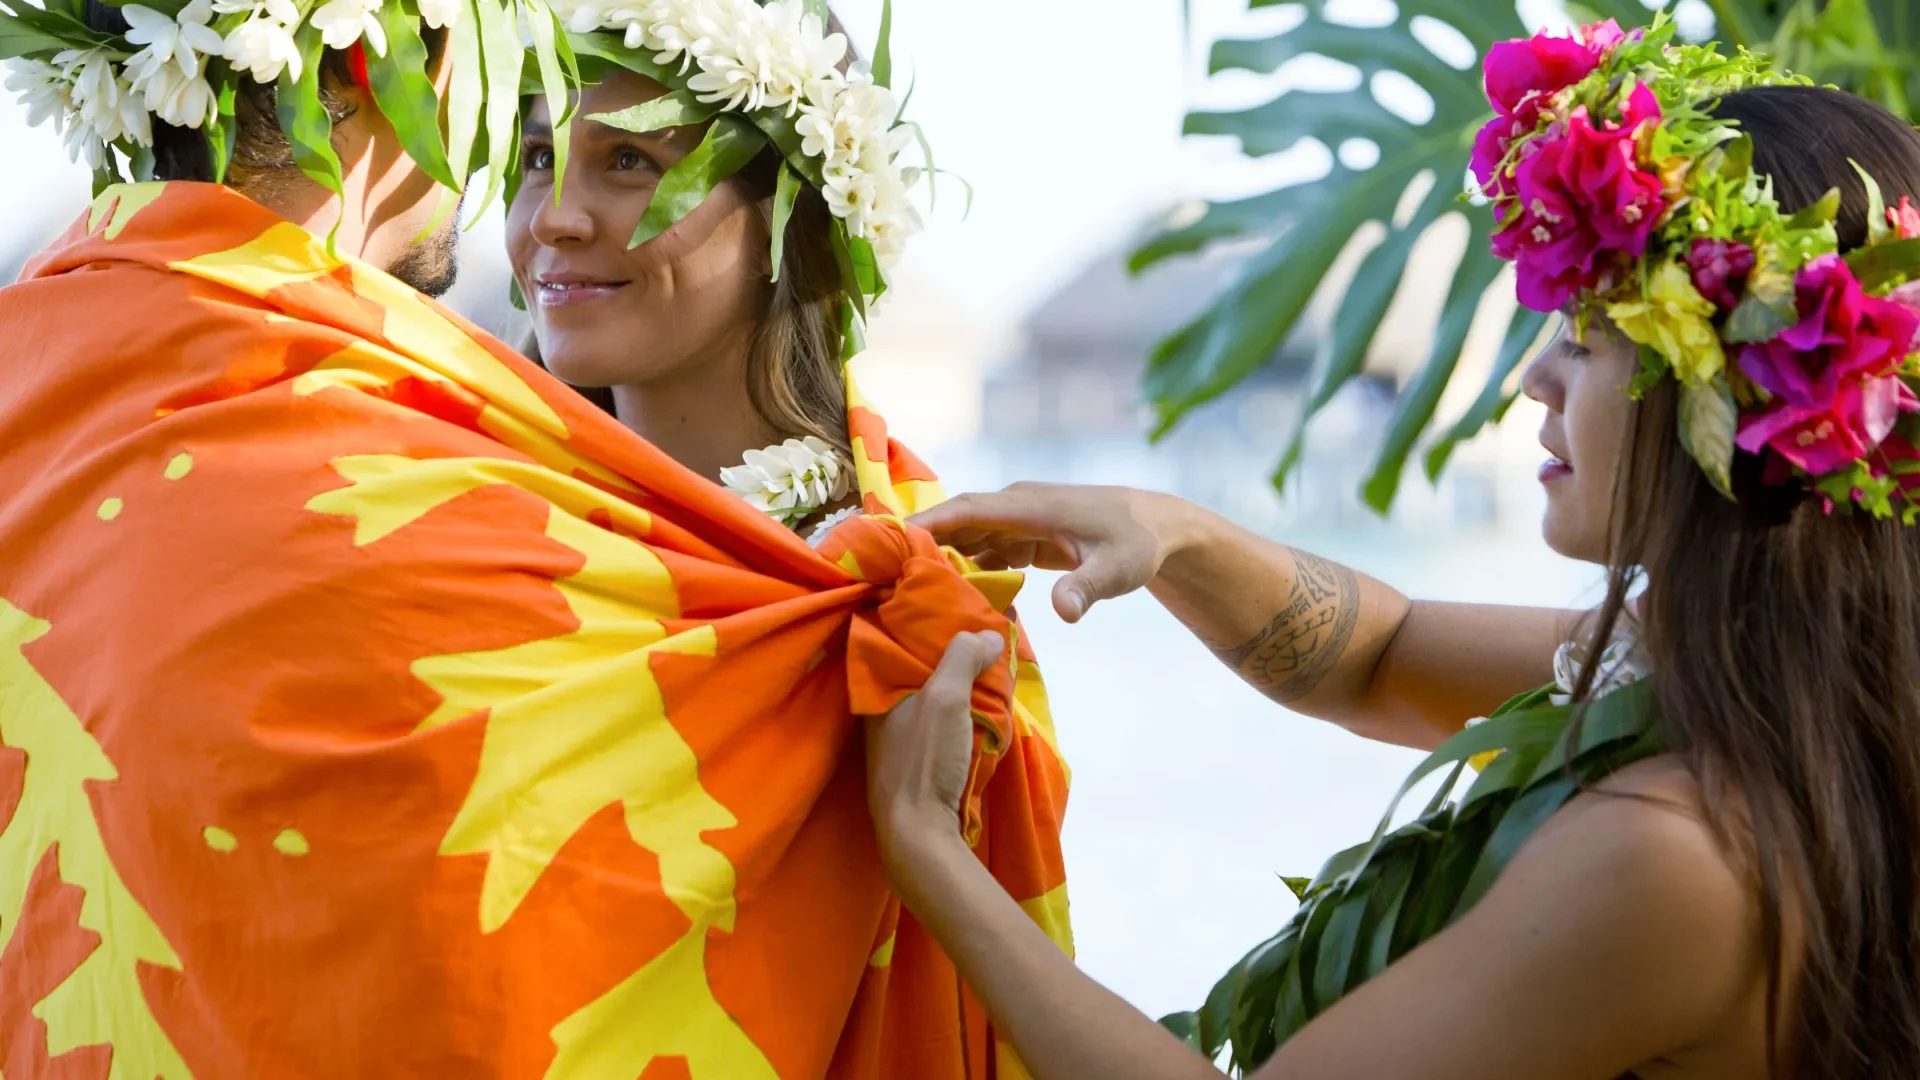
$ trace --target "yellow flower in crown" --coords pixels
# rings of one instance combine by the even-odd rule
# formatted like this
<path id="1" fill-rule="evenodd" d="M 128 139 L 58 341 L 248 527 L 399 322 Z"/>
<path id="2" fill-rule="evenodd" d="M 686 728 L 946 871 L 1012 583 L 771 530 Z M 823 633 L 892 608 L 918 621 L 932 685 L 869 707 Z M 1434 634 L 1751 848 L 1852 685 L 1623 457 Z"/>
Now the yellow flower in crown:
<path id="1" fill-rule="evenodd" d="M 1651 347 L 1669 362 L 1677 378 L 1685 385 L 1703 385 L 1724 371 L 1725 357 L 1718 333 L 1711 320 L 1717 308 L 1697 288 L 1688 269 L 1677 262 L 1665 261 L 1650 274 L 1644 295 L 1634 300 L 1608 304 L 1607 315 L 1627 338 L 1638 344 Z"/>

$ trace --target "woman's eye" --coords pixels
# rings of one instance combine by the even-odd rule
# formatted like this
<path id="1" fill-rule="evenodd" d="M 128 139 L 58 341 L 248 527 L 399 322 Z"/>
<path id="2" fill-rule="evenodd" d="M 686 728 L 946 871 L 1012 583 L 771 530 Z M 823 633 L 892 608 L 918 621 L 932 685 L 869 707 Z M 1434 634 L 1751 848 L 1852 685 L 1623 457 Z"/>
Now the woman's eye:
<path id="1" fill-rule="evenodd" d="M 652 168 L 652 162 L 647 156 L 637 150 L 629 149 L 621 149 L 614 155 L 614 165 L 616 169 L 623 171 L 632 171 L 648 169 Z"/>
<path id="2" fill-rule="evenodd" d="M 527 171 L 538 172 L 550 171 L 553 167 L 554 161 L 553 151 L 546 147 L 536 147 L 526 150 L 523 154 L 524 167 Z"/>

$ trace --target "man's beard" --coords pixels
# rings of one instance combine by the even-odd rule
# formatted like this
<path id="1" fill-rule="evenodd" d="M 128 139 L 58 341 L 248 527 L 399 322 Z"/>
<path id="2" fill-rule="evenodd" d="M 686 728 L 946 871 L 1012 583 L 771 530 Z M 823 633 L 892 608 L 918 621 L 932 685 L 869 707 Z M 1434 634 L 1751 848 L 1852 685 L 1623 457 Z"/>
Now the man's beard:
<path id="1" fill-rule="evenodd" d="M 465 201 L 463 196 L 460 203 L 435 233 L 409 246 L 397 262 L 388 269 L 392 276 L 427 296 L 438 298 L 449 292 L 456 283 L 458 270 L 456 256 L 457 238 L 461 209 Z"/>

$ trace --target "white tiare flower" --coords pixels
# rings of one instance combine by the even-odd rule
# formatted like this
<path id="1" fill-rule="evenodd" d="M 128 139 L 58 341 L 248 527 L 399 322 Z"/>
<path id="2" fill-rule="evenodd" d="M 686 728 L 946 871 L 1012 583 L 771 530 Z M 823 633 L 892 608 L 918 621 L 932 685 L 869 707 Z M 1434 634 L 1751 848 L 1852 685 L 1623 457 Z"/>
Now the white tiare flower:
<path id="1" fill-rule="evenodd" d="M 310 15 L 309 23 L 321 32 L 324 44 L 329 48 L 340 50 L 349 48 L 364 37 L 368 47 L 375 55 L 384 57 L 387 46 L 386 36 L 377 16 L 384 0 L 330 0 Z"/>
<path id="2" fill-rule="evenodd" d="M 1637 634 L 1624 626 L 1617 629 L 1601 655 L 1588 700 L 1594 700 L 1646 676 L 1651 669 L 1638 646 Z M 1582 669 L 1584 652 L 1576 642 L 1568 641 L 1559 646 L 1554 659 L 1556 691 L 1548 698 L 1553 705 L 1564 705 L 1570 702 Z"/>
<path id="3" fill-rule="evenodd" d="M 801 519 L 848 495 L 853 471 L 832 446 L 817 437 L 809 436 L 759 450 L 747 450 L 741 466 L 721 470 L 720 481 L 726 488 L 785 525 Z"/>
<path id="4" fill-rule="evenodd" d="M 302 59 L 291 29 L 274 18 L 260 18 L 247 21 L 232 31 L 225 40 L 225 54 L 235 70 L 251 74 L 256 82 L 264 84 L 278 81 L 284 69 L 297 81 L 302 71 Z"/>
<path id="5" fill-rule="evenodd" d="M 831 212 L 846 222 L 849 233 L 864 239 L 870 235 L 869 220 L 873 216 L 879 193 L 880 175 L 856 168 L 841 170 L 830 170 L 827 174 L 823 194 Z"/>
<path id="6" fill-rule="evenodd" d="M 224 41 L 208 24 L 214 12 L 210 0 L 193 0 L 174 17 L 133 3 L 119 9 L 130 27 L 125 39 L 131 44 L 143 47 L 124 65 L 134 85 L 140 89 L 163 68 L 171 66 L 188 80 L 199 76 L 202 69 L 201 57 L 208 55 L 224 55 Z"/>
<path id="7" fill-rule="evenodd" d="M 837 526 L 862 514 L 863 510 L 857 505 L 833 513 L 816 524 L 806 537 L 808 545 L 815 548 L 820 547 L 828 536 Z"/>
<path id="8" fill-rule="evenodd" d="M 134 87 L 145 95 L 146 107 L 164 123 L 197 130 L 214 117 L 217 111 L 217 97 L 207 79 L 202 75 L 185 76 L 174 65 L 165 65 L 146 74 Z"/>
<path id="9" fill-rule="evenodd" d="M 37 127 L 51 119 L 57 132 L 64 132 L 77 107 L 74 97 L 75 85 L 70 71 L 39 60 L 15 58 L 4 62 L 8 72 L 4 82 L 5 89 L 19 95 L 20 104 L 27 109 L 29 125 Z"/>
<path id="10" fill-rule="evenodd" d="M 152 144 L 151 117 L 146 102 L 116 67 L 110 53 L 100 47 L 87 50 L 67 50 L 55 55 L 54 62 L 70 72 L 74 85 L 74 103 L 79 111 L 79 122 L 90 129 L 101 142 L 110 143 L 125 140 L 145 147 Z"/>
<path id="11" fill-rule="evenodd" d="M 745 25 L 735 27 L 727 39 L 711 52 L 697 58 L 700 71 L 689 79 L 688 88 L 704 102 L 721 103 L 729 110 L 753 110 L 762 107 L 766 90 L 760 79 L 760 66 L 774 49 L 762 20 L 755 18 Z"/>
<path id="12" fill-rule="evenodd" d="M 452 27 L 458 20 L 465 6 L 462 0 L 419 0 L 418 9 L 423 21 L 431 28 L 439 29 Z"/>
<path id="13" fill-rule="evenodd" d="M 678 60 L 683 72 L 713 49 L 720 38 L 726 38 L 736 24 L 760 20 L 760 10 L 753 0 L 647 0 L 642 44 L 653 50 L 653 61 L 662 65 Z M 631 30 L 627 40 L 635 40 Z"/>
<path id="14" fill-rule="evenodd" d="M 795 115 L 806 99 L 806 91 L 812 84 L 839 77 L 838 65 L 846 55 L 848 44 L 843 34 L 827 34 L 821 18 L 807 12 L 803 0 L 771 0 L 759 13 L 764 32 L 753 38 L 754 52 L 742 51 L 741 58 L 758 83 L 760 108 L 785 108 L 789 117 Z"/>
<path id="15" fill-rule="evenodd" d="M 802 138 L 802 153 L 822 160 L 828 170 L 844 170 L 857 165 L 871 169 L 891 158 L 903 144 L 892 133 L 892 124 L 897 111 L 891 91 L 873 84 L 868 76 L 858 74 L 845 80 L 835 77 L 817 79 L 807 87 L 805 102 L 800 107 L 795 129 Z M 910 141 L 911 130 L 901 129 Z"/>

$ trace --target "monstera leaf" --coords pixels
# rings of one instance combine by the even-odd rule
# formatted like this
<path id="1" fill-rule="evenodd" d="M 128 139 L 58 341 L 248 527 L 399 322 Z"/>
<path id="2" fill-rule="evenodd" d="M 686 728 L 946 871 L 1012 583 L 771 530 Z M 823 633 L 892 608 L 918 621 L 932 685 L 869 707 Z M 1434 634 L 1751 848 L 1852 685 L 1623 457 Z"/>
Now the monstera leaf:
<path id="1" fill-rule="evenodd" d="M 1210 70 L 1268 72 L 1299 56 L 1314 54 L 1354 66 L 1362 76 L 1356 89 L 1327 93 L 1291 91 L 1263 105 L 1237 112 L 1195 112 L 1186 121 L 1188 134 L 1235 136 L 1250 157 L 1281 152 L 1310 137 L 1332 148 L 1359 137 L 1379 146 L 1379 159 L 1364 170 L 1337 163 L 1325 178 L 1211 206 L 1198 221 L 1156 236 L 1130 260 L 1135 272 L 1221 240 L 1264 241 L 1202 315 L 1156 348 L 1144 387 L 1157 415 L 1155 439 L 1170 431 L 1192 409 L 1225 393 L 1274 357 L 1343 250 L 1369 222 L 1385 227 L 1385 239 L 1367 252 L 1341 302 L 1309 379 L 1301 422 L 1273 478 L 1280 487 L 1299 459 L 1309 420 L 1357 373 L 1407 272 L 1414 243 L 1442 217 L 1465 214 L 1472 235 L 1452 280 L 1428 356 L 1402 391 L 1361 495 L 1382 514 L 1391 506 L 1408 459 L 1426 438 L 1425 470 L 1436 479 L 1455 447 L 1501 416 L 1512 402 L 1511 377 L 1548 319 L 1522 308 L 1513 317 L 1484 387 L 1466 413 L 1444 432 L 1431 433 L 1436 407 L 1453 377 L 1481 300 L 1501 269 L 1486 248 L 1493 223 L 1487 210 L 1462 202 L 1474 134 L 1490 115 L 1482 90 L 1479 59 L 1493 43 L 1528 34 L 1512 0 L 1399 0 L 1391 23 L 1363 28 L 1329 19 L 1329 0 L 1306 0 L 1304 23 L 1270 39 L 1218 41 Z M 1782 54 L 1796 70 L 1863 91 L 1902 113 L 1920 100 L 1920 66 L 1914 54 L 1920 22 L 1913 0 L 1709 0 L 1723 42 Z M 1425 90 L 1434 107 L 1423 123 L 1410 120 L 1381 105 L 1373 92 L 1377 76 L 1392 71 Z M 1581 19 L 1615 18 L 1625 27 L 1649 25 L 1657 12 L 1637 0 L 1577 0 L 1568 6 Z M 1451 66 L 1421 42 L 1428 19 L 1454 29 L 1477 54 L 1467 67 Z M 1253 8 L 1278 6 L 1282 0 L 1248 0 Z"/>

